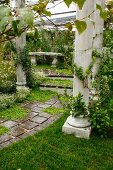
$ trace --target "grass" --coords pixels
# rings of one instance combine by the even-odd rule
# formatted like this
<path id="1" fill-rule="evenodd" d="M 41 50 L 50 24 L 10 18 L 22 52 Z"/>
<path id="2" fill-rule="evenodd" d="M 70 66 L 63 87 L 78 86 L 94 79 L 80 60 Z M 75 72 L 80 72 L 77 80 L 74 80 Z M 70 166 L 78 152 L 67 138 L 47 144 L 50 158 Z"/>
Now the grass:
<path id="1" fill-rule="evenodd" d="M 45 91 L 47 90 L 43 91 L 42 91 L 38 89 L 33 89 L 35 90 L 32 90 L 30 94 L 27 98 L 28 101 L 35 101 L 44 102 L 50 99 L 58 93 L 53 92 L 49 90 Z"/>
<path id="2" fill-rule="evenodd" d="M 92 135 L 90 140 L 82 139 L 75 138 L 73 135 L 64 135 L 62 132 L 62 126 L 64 123 L 68 115 L 65 113 L 59 120 L 49 127 L 45 129 L 39 133 L 25 139 L 8 147 L 0 151 L 0 169 L 3 170 L 15 170 L 19 169 L 24 170 L 98 170 L 96 169 L 103 170 L 112 170 L 113 168 L 113 136 L 108 138 L 102 139 L 94 134 Z"/>
<path id="3" fill-rule="evenodd" d="M 64 113 L 64 109 L 63 108 L 49 107 L 44 109 L 43 110 L 43 111 L 48 113 L 52 115 L 61 114 L 59 113 Z"/>
<path id="4" fill-rule="evenodd" d="M 9 129 L 1 125 L 0 126 L 0 136 L 9 131 Z"/>
<path id="5" fill-rule="evenodd" d="M 0 112 L 0 118 L 5 119 L 12 120 L 21 119 L 25 117 L 28 113 L 28 110 L 24 108 L 23 108 L 19 105 L 13 105 L 11 108 L 5 109 L 1 111 Z"/>
<path id="6" fill-rule="evenodd" d="M 73 82 L 71 80 L 67 80 L 55 79 L 51 79 L 47 78 L 47 80 L 46 78 L 43 84 L 48 85 L 59 87 L 58 86 L 64 87 L 68 87 L 72 88 L 73 86 Z"/>
<path id="7" fill-rule="evenodd" d="M 72 69 L 64 69 L 54 68 L 49 65 L 38 65 L 36 66 L 32 66 L 33 69 L 40 69 L 38 70 L 42 69 L 45 70 L 43 69 L 48 69 L 48 70 L 56 72 L 57 74 L 61 74 L 65 75 L 72 76 L 73 74 L 71 70 Z"/>
<path id="8" fill-rule="evenodd" d="M 0 118 L 5 119 L 11 120 L 22 119 L 27 116 L 27 115 L 29 112 L 27 109 L 22 107 L 21 104 L 15 104 L 9 108 L 2 110 L 0 110 Z M 35 90 L 32 90 L 30 94 L 26 97 L 27 103 L 28 101 L 31 102 L 35 101 L 44 102 L 52 98 L 52 97 L 57 95 L 58 94 L 54 92 L 47 90 L 49 91 L 42 91 L 38 89 L 33 89 Z"/>

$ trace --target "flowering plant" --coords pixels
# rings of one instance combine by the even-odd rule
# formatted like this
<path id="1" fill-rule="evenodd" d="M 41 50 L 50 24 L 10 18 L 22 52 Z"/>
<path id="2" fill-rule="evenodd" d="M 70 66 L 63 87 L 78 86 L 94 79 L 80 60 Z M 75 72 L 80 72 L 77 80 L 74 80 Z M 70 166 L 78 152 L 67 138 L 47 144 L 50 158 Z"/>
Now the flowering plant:
<path id="1" fill-rule="evenodd" d="M 15 91 L 14 90 L 16 85 L 15 81 L 16 83 L 16 73 L 15 69 L 14 64 L 12 61 L 8 61 L 4 60 L 5 61 L 0 61 L 0 92 L 4 93 L 9 92 Z"/>

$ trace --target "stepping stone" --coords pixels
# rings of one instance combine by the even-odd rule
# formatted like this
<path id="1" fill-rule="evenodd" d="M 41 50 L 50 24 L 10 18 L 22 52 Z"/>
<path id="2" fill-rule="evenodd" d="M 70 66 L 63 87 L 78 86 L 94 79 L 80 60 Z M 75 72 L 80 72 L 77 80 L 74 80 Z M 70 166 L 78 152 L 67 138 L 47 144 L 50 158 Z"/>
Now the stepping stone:
<path id="1" fill-rule="evenodd" d="M 33 112 L 37 112 L 37 113 L 41 112 L 43 108 L 35 107 L 33 108 L 32 109 Z"/>
<path id="2" fill-rule="evenodd" d="M 35 116 L 39 115 L 40 114 L 36 112 L 32 112 L 27 116 L 30 118 L 34 117 Z"/>
<path id="3" fill-rule="evenodd" d="M 10 145 L 11 143 L 12 142 L 8 141 L 6 142 L 5 142 L 1 144 L 0 145 L 0 149 L 1 149 Z"/>
<path id="4" fill-rule="evenodd" d="M 24 122 L 29 120 L 31 118 L 28 116 L 26 117 L 25 118 L 18 121 L 19 124 L 25 123 Z"/>
<path id="5" fill-rule="evenodd" d="M 0 119 L 0 123 L 2 123 L 8 120 L 3 119 Z"/>
<path id="6" fill-rule="evenodd" d="M 15 137 L 16 137 L 24 133 L 25 133 L 25 129 L 21 128 L 23 127 L 17 126 L 15 128 L 14 126 L 11 130 L 10 134 Z"/>
<path id="7" fill-rule="evenodd" d="M 23 134 L 18 137 L 22 139 L 23 139 L 36 133 L 36 132 L 35 128 L 40 127 L 38 126 L 34 128 L 28 132 Z"/>
<path id="8" fill-rule="evenodd" d="M 26 108 L 31 109 L 37 106 L 39 103 L 35 102 L 37 103 L 29 103 L 23 106 Z"/>
<path id="9" fill-rule="evenodd" d="M 4 122 L 0 125 L 6 126 L 4 127 L 10 128 L 17 125 L 18 123 L 14 121 L 10 120 Z"/>
<path id="10" fill-rule="evenodd" d="M 48 104 L 41 104 L 37 106 L 40 108 L 44 108 L 43 109 L 51 106 Z"/>
<path id="11" fill-rule="evenodd" d="M 60 101 L 58 101 L 53 105 L 51 106 L 54 106 L 56 108 L 63 108 L 62 103 L 61 105 Z"/>
<path id="12" fill-rule="evenodd" d="M 41 124 L 47 120 L 47 118 L 38 116 L 34 116 L 36 117 L 32 118 L 32 121 L 36 122 L 40 124 Z"/>
<path id="13" fill-rule="evenodd" d="M 22 139 L 18 138 L 20 137 L 16 137 L 12 139 L 11 138 L 10 142 L 13 143 L 17 142 Z"/>
<path id="14" fill-rule="evenodd" d="M 51 118 L 49 117 L 53 116 L 45 112 L 41 112 L 40 114 L 39 112 L 39 116 L 47 118 Z"/>
<path id="15" fill-rule="evenodd" d="M 44 103 L 51 105 L 52 105 L 56 103 L 57 102 L 57 98 L 53 98 L 48 101 Z"/>
<path id="16" fill-rule="evenodd" d="M 49 125 L 54 123 L 56 120 L 60 118 L 62 114 L 59 114 L 51 117 L 46 121 L 42 124 L 40 125 L 44 128 L 45 128 L 49 126 Z"/>
<path id="17" fill-rule="evenodd" d="M 25 122 L 22 124 L 22 126 L 23 128 L 29 130 L 33 129 L 34 127 L 38 126 L 38 124 L 29 120 Z"/>
<path id="18" fill-rule="evenodd" d="M 31 135 L 29 133 L 28 131 L 27 133 L 25 133 L 19 136 L 20 139 L 23 139 Z"/>
<path id="19" fill-rule="evenodd" d="M 9 134 L 5 134 L 5 135 L 0 136 L 0 143 L 3 143 L 12 139 L 12 138 Z"/>
<path id="20" fill-rule="evenodd" d="M 40 125 L 40 126 L 35 127 L 34 129 L 37 133 L 38 132 L 44 129 L 44 127 Z"/>

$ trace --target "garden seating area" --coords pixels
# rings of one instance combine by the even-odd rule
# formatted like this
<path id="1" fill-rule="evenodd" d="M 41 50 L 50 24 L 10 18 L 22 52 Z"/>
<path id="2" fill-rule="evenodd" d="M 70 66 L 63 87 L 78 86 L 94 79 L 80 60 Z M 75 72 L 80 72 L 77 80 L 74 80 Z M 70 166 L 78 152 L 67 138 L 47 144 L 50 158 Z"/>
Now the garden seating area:
<path id="1" fill-rule="evenodd" d="M 58 65 L 58 57 L 63 57 L 65 56 L 61 53 L 49 52 L 29 52 L 29 54 L 31 57 L 31 63 L 35 65 L 36 65 L 37 56 L 39 56 L 43 57 L 44 60 L 44 57 L 48 56 L 53 58 L 52 65 L 50 66 L 55 67 Z"/>

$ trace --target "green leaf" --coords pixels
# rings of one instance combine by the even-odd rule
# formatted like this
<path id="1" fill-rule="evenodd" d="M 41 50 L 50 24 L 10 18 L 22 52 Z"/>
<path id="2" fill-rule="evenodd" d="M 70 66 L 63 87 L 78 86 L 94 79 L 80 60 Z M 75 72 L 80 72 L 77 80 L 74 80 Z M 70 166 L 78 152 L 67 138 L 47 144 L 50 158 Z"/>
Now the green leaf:
<path id="1" fill-rule="evenodd" d="M 73 0 L 64 0 L 64 1 L 68 7 L 69 7 Z"/>
<path id="2" fill-rule="evenodd" d="M 108 15 L 107 11 L 102 8 L 99 4 L 96 4 L 96 9 L 100 11 L 100 15 L 102 19 L 106 20 L 108 16 Z"/>
<path id="3" fill-rule="evenodd" d="M 68 7 L 69 7 L 72 2 L 73 2 L 78 5 L 78 6 L 81 10 L 86 0 L 64 0 L 64 1 Z"/>
<path id="4" fill-rule="evenodd" d="M 45 15 L 50 17 L 51 16 L 51 12 L 44 9 L 42 12 L 44 15 L 45 13 Z"/>
<path id="5" fill-rule="evenodd" d="M 33 10 L 37 12 L 39 11 L 39 8 L 37 4 L 33 6 L 32 9 Z"/>
<path id="6" fill-rule="evenodd" d="M 98 4 L 96 4 L 96 9 L 101 11 L 102 9 L 102 7 Z"/>
<path id="7" fill-rule="evenodd" d="M 21 9 L 19 10 L 20 14 L 21 17 L 30 28 L 32 28 L 34 20 L 34 14 L 32 10 L 30 9 L 29 9 L 23 8 L 25 9 Z"/>
<path id="8" fill-rule="evenodd" d="M 77 4 L 80 9 L 82 9 L 83 6 L 86 0 L 73 0 L 73 2 Z"/>
<path id="9" fill-rule="evenodd" d="M 69 22 L 65 24 L 65 27 L 68 28 L 69 31 L 72 31 L 72 24 Z"/>
<path id="10" fill-rule="evenodd" d="M 4 18 L 2 17 L 9 16 L 10 12 L 11 12 L 9 7 L 1 6 L 0 7 L 0 20 Z"/>
<path id="11" fill-rule="evenodd" d="M 19 33 L 18 28 L 17 24 L 18 26 L 19 21 L 18 20 L 14 20 L 13 22 L 12 20 L 12 25 L 15 35 L 18 35 Z"/>
<path id="12" fill-rule="evenodd" d="M 4 17 L 0 22 L 0 32 L 2 32 L 5 28 L 7 24 L 8 20 L 8 17 Z"/>
<path id="13" fill-rule="evenodd" d="M 79 34 L 83 33 L 86 29 L 87 27 L 87 25 L 85 21 L 75 20 L 74 23 Z"/>

